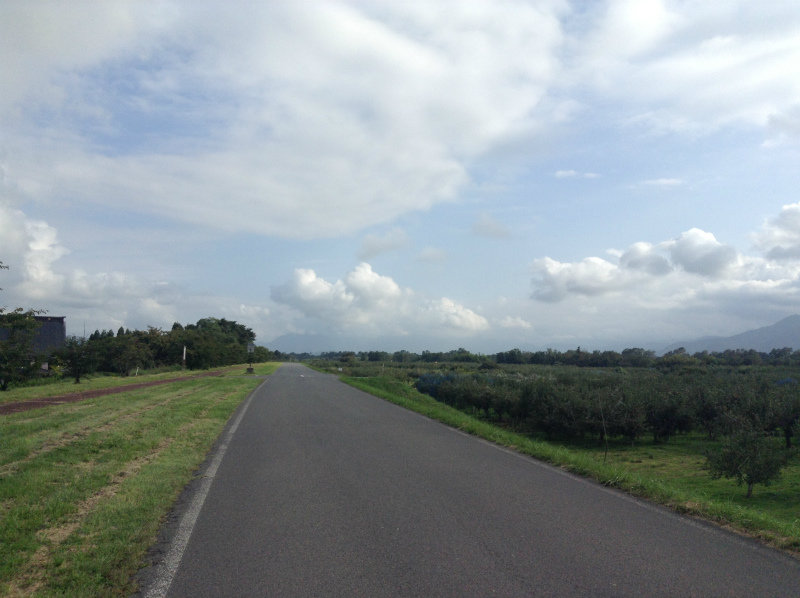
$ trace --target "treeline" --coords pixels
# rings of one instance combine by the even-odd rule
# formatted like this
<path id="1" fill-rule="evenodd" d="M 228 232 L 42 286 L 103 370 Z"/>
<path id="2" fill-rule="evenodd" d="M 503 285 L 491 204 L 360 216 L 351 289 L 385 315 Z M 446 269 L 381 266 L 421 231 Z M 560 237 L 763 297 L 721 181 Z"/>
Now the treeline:
<path id="1" fill-rule="evenodd" d="M 783 437 L 786 447 L 790 448 L 800 426 L 800 394 L 797 380 L 792 378 L 777 379 L 762 368 L 749 368 L 742 372 L 725 368 L 686 369 L 674 372 L 653 370 L 619 371 L 610 370 L 592 371 L 550 369 L 546 375 L 487 373 L 428 372 L 420 374 L 415 384 L 418 390 L 458 409 L 472 412 L 491 421 L 503 422 L 532 433 L 540 433 L 551 439 L 575 440 L 593 436 L 599 440 L 618 438 L 633 442 L 645 435 L 651 435 L 655 442 L 664 441 L 677 434 L 700 430 L 713 440 L 745 428 Z"/>
<path id="2" fill-rule="evenodd" d="M 186 350 L 186 366 L 190 369 L 202 369 L 248 362 L 251 358 L 248 352 L 248 344 L 255 341 L 256 334 L 250 328 L 231 320 L 210 317 L 201 319 L 195 324 L 182 325 L 176 322 L 168 332 L 151 326 L 144 330 L 131 330 L 120 327 L 116 333 L 111 330 L 97 330 L 84 341 L 72 338 L 60 358 L 70 370 L 68 350 L 79 349 L 89 354 L 94 363 L 94 371 L 127 375 L 137 368 L 148 369 L 155 367 L 182 365 L 184 346 Z M 255 346 L 252 361 L 258 363 L 271 360 L 274 353 L 263 347 Z"/>
<path id="3" fill-rule="evenodd" d="M 800 350 L 796 351 L 788 347 L 772 350 L 768 353 L 749 349 L 726 350 L 721 352 L 710 352 L 706 351 L 690 354 L 682 347 L 657 357 L 654 351 L 637 348 L 628 348 L 621 352 L 611 351 L 583 351 L 579 348 L 562 352 L 551 349 L 535 352 L 527 352 L 516 349 L 498 353 L 492 357 L 495 362 L 503 364 L 516 364 L 571 365 L 581 367 L 668 367 L 700 365 L 747 366 L 769 365 L 774 366 L 800 365 Z"/>
<path id="4" fill-rule="evenodd" d="M 696 365 L 747 366 L 769 365 L 774 366 L 800 365 L 800 352 L 787 347 L 766 352 L 760 352 L 750 349 L 727 350 L 720 352 L 699 352 L 691 355 L 683 347 L 657 357 L 654 351 L 641 348 L 628 348 L 621 351 L 582 351 L 579 347 L 573 350 L 561 351 L 550 349 L 533 352 L 516 349 L 489 355 L 476 354 L 462 348 L 445 352 L 423 351 L 419 354 L 403 350 L 391 353 L 383 351 L 334 351 L 321 353 L 318 358 L 343 362 L 443 363 L 462 363 L 527 365 L 570 365 L 580 367 L 650 367 L 674 369 L 679 367 Z M 288 354 L 299 360 L 317 358 L 313 354 Z"/>
<path id="5" fill-rule="evenodd" d="M 402 350 L 391 353 L 383 351 L 362 351 L 358 352 L 348 351 L 339 351 L 323 352 L 319 355 L 320 359 L 348 362 L 364 361 L 365 362 L 426 363 L 449 362 L 478 363 L 488 360 L 489 356 L 474 354 L 463 348 L 445 352 L 433 352 L 425 350 L 420 354 Z M 298 355 L 297 358 L 317 358 L 308 354 L 303 354 L 302 356 Z"/>

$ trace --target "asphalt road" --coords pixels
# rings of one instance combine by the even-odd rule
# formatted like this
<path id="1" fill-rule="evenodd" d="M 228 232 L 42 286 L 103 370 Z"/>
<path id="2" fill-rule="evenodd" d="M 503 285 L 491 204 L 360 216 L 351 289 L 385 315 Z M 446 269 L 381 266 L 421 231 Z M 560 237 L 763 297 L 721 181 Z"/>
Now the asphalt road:
<path id="1" fill-rule="evenodd" d="M 256 392 L 226 447 L 179 562 L 166 596 L 200 598 L 209 596 L 327 597 L 571 597 L 728 596 L 757 597 L 800 596 L 800 563 L 787 556 L 730 533 L 631 498 L 463 434 L 344 385 L 334 377 L 317 373 L 298 364 L 285 364 Z"/>

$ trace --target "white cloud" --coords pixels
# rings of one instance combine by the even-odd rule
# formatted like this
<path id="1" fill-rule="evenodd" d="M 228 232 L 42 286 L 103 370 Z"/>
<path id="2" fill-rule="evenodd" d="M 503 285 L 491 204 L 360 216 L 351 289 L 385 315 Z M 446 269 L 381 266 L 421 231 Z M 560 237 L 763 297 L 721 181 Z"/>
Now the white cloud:
<path id="1" fill-rule="evenodd" d="M 624 288 L 627 282 L 624 274 L 616 265 L 597 257 L 589 257 L 577 263 L 562 263 L 547 257 L 536 259 L 532 264 L 532 268 L 536 276 L 534 283 L 535 289 L 533 294 L 534 298 L 544 301 L 557 302 L 572 294 L 591 296 L 603 294 Z"/>
<path id="2" fill-rule="evenodd" d="M 576 87 L 589 87 L 603 96 L 620 101 L 635 113 L 629 114 L 631 121 L 646 124 L 658 130 L 704 132 L 731 125 L 760 126 L 781 122 L 800 105 L 800 14 L 791 3 L 764 3 L 745 0 L 703 3 L 677 3 L 658 0 L 626 0 L 606 3 L 606 10 L 596 11 L 587 35 L 574 41 L 576 49 L 575 68 L 569 72 Z"/>
<path id="3" fill-rule="evenodd" d="M 141 22 L 131 4 L 116 2 L 101 2 L 71 3 L 49 2 L 32 6 L 29 2 L 12 2 L 0 3 L 0 61 L 3 65 L 3 92 L 0 96 L 0 114 L 19 108 L 19 104 L 33 97 L 38 102 L 54 103 L 66 101 L 64 90 L 52 80 L 52 76 L 93 65 L 98 60 L 120 52 L 134 41 L 134 36 L 145 23 Z M 166 12 L 156 7 L 155 11 L 163 18 Z"/>
<path id="4" fill-rule="evenodd" d="M 503 328 L 514 329 L 518 329 L 529 330 L 532 326 L 529 322 L 520 317 L 505 316 L 498 323 L 499 326 Z"/>
<path id="5" fill-rule="evenodd" d="M 688 272 L 710 277 L 720 277 L 737 262 L 737 251 L 733 247 L 724 245 L 718 242 L 713 234 L 694 228 L 684 233 L 674 240 L 662 243 L 662 247 L 669 251 L 673 263 L 680 266 Z"/>
<path id="6" fill-rule="evenodd" d="M 370 335 L 423 333 L 466 334 L 484 330 L 489 327 L 486 319 L 467 308 L 447 298 L 428 300 L 419 297 L 410 289 L 401 287 L 390 277 L 379 275 L 366 263 L 361 263 L 341 280 L 331 283 L 319 277 L 311 269 L 297 269 L 289 282 L 273 288 L 271 297 L 274 301 L 293 308 L 305 317 L 317 320 L 327 327 Z"/>
<path id="7" fill-rule="evenodd" d="M 487 330 L 489 325 L 486 319 L 467 308 L 447 298 L 441 298 L 427 303 L 426 310 L 423 314 L 422 321 L 429 320 L 435 327 L 440 328 L 456 333 L 472 333 Z"/>
<path id="8" fill-rule="evenodd" d="M 720 244 L 712 234 L 695 228 L 684 233 L 675 239 L 661 243 L 656 246 L 645 242 L 636 243 L 623 252 L 609 252 L 618 256 L 616 264 L 598 257 L 588 257 L 579 262 L 563 263 L 548 257 L 533 260 L 532 267 L 535 274 L 533 297 L 543 301 L 555 302 L 563 300 L 572 295 L 591 297 L 633 289 L 655 284 L 658 280 L 667 278 L 675 283 L 678 294 L 682 291 L 681 287 L 694 288 L 695 284 L 683 274 L 696 275 L 713 281 L 729 277 L 743 281 L 753 276 L 759 262 L 741 259 L 734 247 Z"/>
<path id="9" fill-rule="evenodd" d="M 372 235 L 366 235 L 362 242 L 362 245 L 358 253 L 358 258 L 362 260 L 368 260 L 380 254 L 390 252 L 402 248 L 408 244 L 408 236 L 404 230 L 398 227 L 388 231 L 384 236 Z"/>
<path id="10" fill-rule="evenodd" d="M 472 230 L 473 234 L 484 237 L 499 239 L 505 239 L 511 237 L 511 233 L 505 225 L 492 217 L 486 213 L 481 214 L 473 225 Z"/>
<path id="11" fill-rule="evenodd" d="M 696 228 L 687 231 L 673 239 L 655 244 L 644 242 L 636 243 L 624 251 L 608 251 L 616 260 L 589 257 L 577 262 L 560 262 L 548 257 L 534 260 L 533 298 L 543 302 L 548 315 L 541 321 L 531 318 L 540 334 L 556 334 L 551 322 L 557 321 L 561 326 L 560 335 L 572 330 L 577 334 L 609 339 L 626 335 L 628 339 L 646 336 L 668 339 L 693 338 L 708 334 L 731 334 L 732 322 L 737 321 L 740 330 L 771 323 L 796 311 L 800 296 L 800 203 L 784 206 L 777 218 L 768 219 L 754 238 L 762 256 L 748 256 L 718 241 L 713 234 Z"/>
<path id="12" fill-rule="evenodd" d="M 641 271 L 654 276 L 665 275 L 674 269 L 667 258 L 659 254 L 656 249 L 652 244 L 644 242 L 638 242 L 619 255 L 619 267 L 624 270 Z"/>
<path id="13" fill-rule="evenodd" d="M 777 218 L 767 220 L 762 226 L 762 230 L 754 236 L 755 244 L 760 250 L 765 252 L 768 258 L 775 260 L 795 260 L 800 259 L 800 203 L 784 205 Z"/>
<path id="14" fill-rule="evenodd" d="M 467 163 L 505 138 L 538 126 L 534 113 L 558 71 L 556 52 L 563 39 L 558 16 L 560 1 L 532 6 L 523 3 L 438 5 L 306 2 L 250 4 L 246 10 L 232 11 L 221 5 L 125 5 L 95 12 L 91 3 L 85 13 L 60 7 L 61 19 L 48 16 L 49 5 L 14 3 L 5 20 L 13 34 L 41 53 L 35 64 L 36 81 L 24 74 L 30 67 L 8 41 L 2 56 L 18 57 L 19 68 L 4 69 L 0 85 L 22 89 L 13 96 L 17 136 L 8 174 L 29 200 L 47 201 L 65 196 L 221 229 L 304 239 L 344 235 L 453 198 L 468 181 Z M 47 25 L 58 33 L 48 41 Z"/>
<path id="15" fill-rule="evenodd" d="M 555 178 L 587 178 L 591 179 L 596 178 L 600 178 L 598 174 L 589 172 L 583 173 L 573 170 L 559 170 L 554 173 Z"/>
<path id="16" fill-rule="evenodd" d="M 59 242 L 57 229 L 46 222 L 30 219 L 22 212 L 0 201 L 0 260 L 10 269 L 0 271 L 0 306 L 42 309 L 51 315 L 66 316 L 68 334 L 82 334 L 84 322 L 88 331 L 103 329 L 161 327 L 167 329 L 176 321 L 188 323 L 210 315 L 239 320 L 256 330 L 260 338 L 286 331 L 266 306 L 244 304 L 231 298 L 187 291 L 173 284 L 148 279 L 138 275 L 119 271 L 89 272 L 82 268 L 68 269 L 61 261 L 71 252 Z"/>
<path id="17" fill-rule="evenodd" d="M 12 273 L 11 281 L 17 283 L 27 299 L 36 300 L 58 294 L 62 291 L 63 277 L 53 271 L 53 263 L 67 253 L 66 249 L 58 243 L 56 230 L 43 221 L 30 220 L 20 211 L 0 203 L 0 236 L 3 246 L 2 260 Z"/>

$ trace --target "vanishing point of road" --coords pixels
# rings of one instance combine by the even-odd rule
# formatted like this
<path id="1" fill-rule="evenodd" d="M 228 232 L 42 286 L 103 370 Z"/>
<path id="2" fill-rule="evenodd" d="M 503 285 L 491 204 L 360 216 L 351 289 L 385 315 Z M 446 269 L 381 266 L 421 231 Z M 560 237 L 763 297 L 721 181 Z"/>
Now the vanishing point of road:
<path id="1" fill-rule="evenodd" d="M 299 364 L 285 364 L 252 394 L 232 420 L 227 435 L 185 515 L 168 556 L 145 583 L 144 596 L 193 597 L 421 597 L 690 597 L 800 597 L 800 561 L 750 540 L 614 491 L 464 434 L 345 385 L 330 375 L 321 374 Z"/>

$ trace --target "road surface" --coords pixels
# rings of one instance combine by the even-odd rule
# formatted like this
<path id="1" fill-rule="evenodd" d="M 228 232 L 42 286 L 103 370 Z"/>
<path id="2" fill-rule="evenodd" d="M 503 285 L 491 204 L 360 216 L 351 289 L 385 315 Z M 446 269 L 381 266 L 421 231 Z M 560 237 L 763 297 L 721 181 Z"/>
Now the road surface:
<path id="1" fill-rule="evenodd" d="M 755 542 L 627 496 L 469 436 L 361 392 L 298 364 L 284 364 L 243 407 L 206 485 L 207 493 L 195 500 L 196 522 L 184 530 L 185 543 L 172 551 L 172 565 L 159 568 L 146 596 L 193 597 L 231 596 L 379 598 L 384 597 L 633 597 L 800 596 L 800 562 Z"/>

